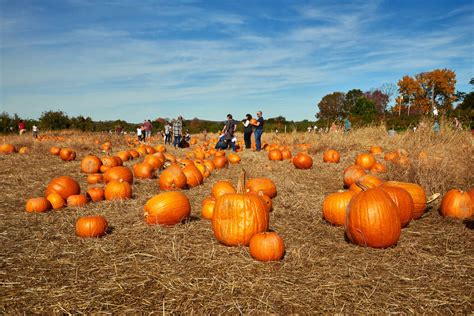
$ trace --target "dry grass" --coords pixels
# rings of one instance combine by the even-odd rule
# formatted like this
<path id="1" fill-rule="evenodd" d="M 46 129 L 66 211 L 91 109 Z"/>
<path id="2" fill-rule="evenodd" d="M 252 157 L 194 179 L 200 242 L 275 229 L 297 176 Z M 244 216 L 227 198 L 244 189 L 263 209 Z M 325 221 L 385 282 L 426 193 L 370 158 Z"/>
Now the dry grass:
<path id="1" fill-rule="evenodd" d="M 8 137 L 0 140 L 31 147 L 30 155 L 0 156 L 0 187 L 2 194 L 0 201 L 0 314 L 36 313 L 148 312 L 171 313 L 311 313 L 320 312 L 339 313 L 473 313 L 474 254 L 472 222 L 461 222 L 440 217 L 436 210 L 439 204 L 438 200 L 420 220 L 413 222 L 404 230 L 397 247 L 379 250 L 354 246 L 344 240 L 344 229 L 328 225 L 321 218 L 321 203 L 327 194 L 341 188 L 343 169 L 354 161 L 356 155 L 375 144 L 380 145 L 386 150 L 404 149 L 409 153 L 410 165 L 406 167 L 391 165 L 384 178 L 419 182 L 429 193 L 446 191 L 454 187 L 467 189 L 473 186 L 473 141 L 470 134 L 444 130 L 437 136 L 426 130 L 388 138 L 382 128 L 367 128 L 353 131 L 349 135 L 335 134 L 316 135 L 312 134 L 266 135 L 268 141 L 292 144 L 305 142 L 313 144 L 311 151 L 315 162 L 312 170 L 297 170 L 287 162 L 269 162 L 264 153 L 242 152 L 242 165 L 215 172 L 202 186 L 185 191 L 192 204 L 192 218 L 187 223 L 170 228 L 146 225 L 143 220 L 143 206 L 148 198 L 160 192 L 155 180 L 136 181 L 134 185 L 134 199 L 124 202 L 102 202 L 90 204 L 84 208 L 69 208 L 45 214 L 31 214 L 24 211 L 24 202 L 30 197 L 42 195 L 48 182 L 54 177 L 66 174 L 78 179 L 83 190 L 87 188 L 86 178 L 79 170 L 80 158 L 89 153 L 101 154 L 91 140 L 98 137 L 103 141 L 111 138 L 107 135 L 76 135 L 59 146 L 71 146 L 78 151 L 78 160 L 68 163 L 46 153 L 53 142 L 32 142 L 30 137 Z M 233 248 L 222 246 L 214 239 L 209 221 L 199 220 L 201 202 L 216 181 L 223 179 L 236 180 L 241 167 L 245 168 L 250 176 L 267 176 L 276 182 L 278 191 L 269 225 L 284 238 L 287 250 L 284 260 L 276 263 L 261 263 L 251 259 L 247 248 Z M 80 215 L 103 214 L 112 226 L 112 233 L 100 239 L 80 239 L 74 235 L 74 222 Z M 339 164 L 322 164 L 322 150 L 330 147 L 340 150 L 342 158 Z M 123 138 L 113 136 L 112 140 L 114 152 L 125 148 Z M 422 163 L 416 158 L 421 150 L 428 152 L 428 162 Z"/>

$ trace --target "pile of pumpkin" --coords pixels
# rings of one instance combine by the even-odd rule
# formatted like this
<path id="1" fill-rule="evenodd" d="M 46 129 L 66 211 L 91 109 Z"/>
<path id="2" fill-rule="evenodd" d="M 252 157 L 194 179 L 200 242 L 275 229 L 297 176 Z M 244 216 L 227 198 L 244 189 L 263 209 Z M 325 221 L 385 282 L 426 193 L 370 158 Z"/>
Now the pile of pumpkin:
<path id="1" fill-rule="evenodd" d="M 384 248 L 392 246 L 398 242 L 401 232 L 401 228 L 406 227 L 412 219 L 419 219 L 425 211 L 427 205 L 440 195 L 436 193 L 428 200 L 424 190 L 419 184 L 394 181 L 383 181 L 376 176 L 366 173 L 366 169 L 377 173 L 386 170 L 378 166 L 372 153 L 358 155 L 354 165 L 347 167 L 344 171 L 344 185 L 350 189 L 333 193 L 326 197 L 323 203 L 323 216 L 325 220 L 332 224 L 345 227 L 346 234 L 350 241 L 358 245 L 379 248 Z M 446 193 L 442 200 L 440 209 L 441 215 L 459 218 L 467 218 L 474 215 L 474 188 L 467 192 L 454 189 Z"/>
<path id="2" fill-rule="evenodd" d="M 12 154 L 17 152 L 20 154 L 27 154 L 29 151 L 28 147 L 22 147 L 17 150 L 15 146 L 12 144 L 6 143 L 1 145 L 0 146 L 0 154 Z"/>

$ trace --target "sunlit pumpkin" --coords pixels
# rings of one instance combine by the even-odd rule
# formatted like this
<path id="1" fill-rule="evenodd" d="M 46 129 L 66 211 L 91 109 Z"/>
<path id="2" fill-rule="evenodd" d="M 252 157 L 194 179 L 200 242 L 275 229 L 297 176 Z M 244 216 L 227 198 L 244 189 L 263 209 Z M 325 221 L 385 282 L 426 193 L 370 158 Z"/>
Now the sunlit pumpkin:
<path id="1" fill-rule="evenodd" d="M 49 151 L 50 151 L 51 154 L 55 155 L 59 155 L 59 154 L 61 150 L 59 147 L 52 146 L 54 147 L 51 147 Z"/>
<path id="2" fill-rule="evenodd" d="M 158 181 L 160 189 L 165 191 L 172 190 L 179 190 L 185 188 L 187 184 L 187 180 L 186 176 L 178 165 L 172 165 L 167 168 L 161 173 Z"/>
<path id="3" fill-rule="evenodd" d="M 16 151 L 16 149 L 14 145 L 12 144 L 1 144 L 0 147 L 0 154 L 8 154 L 15 153 Z"/>
<path id="4" fill-rule="evenodd" d="M 239 155 L 232 153 L 228 155 L 228 159 L 231 164 L 236 164 L 240 163 L 241 159 Z"/>
<path id="5" fill-rule="evenodd" d="M 277 191 L 275 183 L 270 179 L 266 178 L 255 178 L 248 180 L 245 187 L 247 192 L 252 192 L 257 194 L 261 192 L 271 198 L 273 198 L 277 195 Z"/>
<path id="6" fill-rule="evenodd" d="M 52 180 L 48 185 L 46 191 L 46 196 L 54 192 L 58 193 L 62 198 L 66 200 L 71 195 L 75 195 L 80 194 L 80 187 L 77 181 L 72 178 L 68 176 L 61 176 Z"/>
<path id="7" fill-rule="evenodd" d="M 99 158 L 94 155 L 89 155 L 85 157 L 84 157 L 81 162 L 81 171 L 85 173 L 91 174 L 92 173 L 98 173 L 100 170 L 101 165 L 102 167 L 102 162 Z"/>
<path id="8" fill-rule="evenodd" d="M 162 168 L 164 164 L 165 160 L 162 158 L 158 156 L 149 154 L 150 155 L 146 155 L 143 162 L 150 164 L 155 170 L 158 170 Z"/>
<path id="9" fill-rule="evenodd" d="M 86 195 L 92 202 L 96 202 L 104 200 L 105 196 L 105 194 L 104 189 L 103 189 L 99 187 L 88 188 Z"/>
<path id="10" fill-rule="evenodd" d="M 268 156 L 269 160 L 278 161 L 284 160 L 281 152 L 279 149 L 273 149 L 269 151 Z"/>
<path id="11" fill-rule="evenodd" d="M 71 195 L 68 197 L 66 202 L 68 206 L 75 207 L 81 207 L 85 206 L 88 202 L 88 198 L 85 195 L 81 194 L 76 194 L 78 195 Z"/>
<path id="12" fill-rule="evenodd" d="M 191 162 L 191 163 L 184 167 L 182 170 L 186 177 L 186 182 L 188 187 L 191 188 L 199 185 L 203 183 L 204 178 L 202 174 L 196 166 L 195 166 L 193 162 Z"/>
<path id="13" fill-rule="evenodd" d="M 93 184 L 102 183 L 104 181 L 103 176 L 103 174 L 99 173 L 92 173 L 87 176 L 87 183 L 89 184 Z"/>
<path id="14" fill-rule="evenodd" d="M 375 173 L 385 173 L 386 171 L 386 167 L 382 163 L 376 162 L 375 162 L 370 169 L 370 172 Z"/>
<path id="15" fill-rule="evenodd" d="M 236 191 L 234 187 L 230 182 L 225 180 L 222 180 L 215 183 L 211 190 L 211 195 L 216 199 L 225 194 L 231 193 L 235 193 Z"/>
<path id="16" fill-rule="evenodd" d="M 374 165 L 376 161 L 374 156 L 371 154 L 364 153 L 357 155 L 355 162 L 356 165 L 360 165 L 362 167 L 366 170 L 368 170 Z"/>
<path id="17" fill-rule="evenodd" d="M 214 164 L 217 169 L 220 169 L 228 167 L 228 158 L 224 156 L 216 156 L 213 161 Z"/>
<path id="18" fill-rule="evenodd" d="M 53 209 L 56 210 L 62 208 L 66 205 L 66 202 L 64 198 L 63 200 L 63 197 L 57 193 L 53 192 L 53 193 L 48 194 L 46 198 L 50 202 Z"/>
<path id="19" fill-rule="evenodd" d="M 466 192 L 456 189 L 452 189 L 447 192 L 444 196 L 441 203 L 440 211 L 443 216 L 461 219 L 465 219 L 470 217 L 474 215 L 474 202 L 468 192 Z"/>
<path id="20" fill-rule="evenodd" d="M 61 149 L 59 154 L 60 158 L 64 161 L 70 161 L 75 160 L 76 156 L 76 152 L 73 150 L 69 148 L 64 148 L 62 149 Z"/>
<path id="21" fill-rule="evenodd" d="M 369 150 L 370 153 L 373 154 L 379 154 L 383 153 L 383 149 L 379 146 L 371 146 Z"/>
<path id="22" fill-rule="evenodd" d="M 174 225 L 181 222 L 189 216 L 191 212 L 191 208 L 189 200 L 183 192 L 175 191 L 169 191 L 171 192 L 166 192 L 156 195 L 147 201 L 144 207 L 144 215 L 145 219 L 148 224 L 170 225 Z"/>
<path id="23" fill-rule="evenodd" d="M 397 181 L 388 181 L 383 184 L 386 186 L 393 186 L 402 188 L 406 190 L 411 196 L 413 200 L 414 206 L 413 215 L 413 219 L 419 219 L 423 214 L 426 208 L 427 203 L 427 199 L 426 194 L 424 190 L 420 185 L 412 183 L 401 182 Z"/>
<path id="24" fill-rule="evenodd" d="M 76 222 L 75 231 L 77 236 L 87 238 L 91 238 L 100 237 L 106 234 L 108 226 L 106 219 L 102 216 L 87 216 L 79 218 Z"/>
<path id="25" fill-rule="evenodd" d="M 25 208 L 27 212 L 37 212 L 39 213 L 46 212 L 52 208 L 51 203 L 46 198 L 42 197 L 38 197 L 36 198 L 32 198 L 27 201 Z"/>
<path id="26" fill-rule="evenodd" d="M 258 233 L 253 236 L 250 241 L 249 248 L 250 253 L 253 258 L 260 261 L 278 261 L 282 259 L 285 253 L 285 247 L 283 239 L 275 232 L 261 232 L 263 233 Z"/>
<path id="27" fill-rule="evenodd" d="M 396 205 L 400 219 L 401 225 L 402 227 L 406 227 L 412 219 L 413 217 L 414 204 L 411 195 L 407 191 L 402 188 L 398 187 L 386 186 L 383 185 L 379 188 L 387 193 Z"/>
<path id="28" fill-rule="evenodd" d="M 116 181 L 118 180 L 112 180 L 107 184 L 105 188 L 104 195 L 106 200 L 123 200 L 132 198 L 132 188 L 130 184 L 129 183 L 122 180 Z"/>
<path id="29" fill-rule="evenodd" d="M 339 152 L 333 149 L 329 149 L 325 151 L 323 155 L 323 160 L 324 162 L 333 163 L 339 163 L 340 159 L 340 155 Z"/>
<path id="30" fill-rule="evenodd" d="M 133 159 L 133 157 L 130 153 L 129 151 L 121 151 L 117 153 L 116 156 L 119 157 L 122 161 L 123 162 L 130 161 L 128 160 Z"/>
<path id="31" fill-rule="evenodd" d="M 294 166 L 298 169 L 309 169 L 311 168 L 313 164 L 313 160 L 311 156 L 303 152 L 301 152 L 299 153 L 293 157 L 293 162 Z"/>
<path id="32" fill-rule="evenodd" d="M 207 198 L 206 198 L 202 201 L 201 218 L 212 220 L 216 199 L 213 197 L 209 197 Z"/>
<path id="33" fill-rule="evenodd" d="M 343 177 L 343 181 L 345 186 L 348 187 L 354 183 L 361 177 L 367 174 L 366 173 L 364 169 L 364 168 L 358 165 L 351 165 L 344 170 Z"/>
<path id="34" fill-rule="evenodd" d="M 281 152 L 283 160 L 290 160 L 292 157 L 292 152 L 288 149 L 282 149 Z"/>
<path id="35" fill-rule="evenodd" d="M 141 162 L 143 163 L 138 163 L 134 165 L 133 166 L 133 172 L 135 177 L 141 179 L 149 179 L 153 178 L 154 174 L 154 169 L 150 164 L 146 162 Z"/>
<path id="36" fill-rule="evenodd" d="M 323 218 L 330 223 L 334 225 L 340 226 L 344 226 L 345 222 L 346 214 L 346 210 L 351 200 L 356 193 L 352 191 L 338 191 L 330 194 L 324 199 L 322 208 L 323 212 Z"/>
<path id="37" fill-rule="evenodd" d="M 133 175 L 132 171 L 128 168 L 123 166 L 115 166 L 117 167 L 113 167 L 106 171 L 104 175 L 104 179 L 105 183 L 112 181 L 116 180 L 114 181 L 122 180 L 131 184 L 133 184 Z"/>

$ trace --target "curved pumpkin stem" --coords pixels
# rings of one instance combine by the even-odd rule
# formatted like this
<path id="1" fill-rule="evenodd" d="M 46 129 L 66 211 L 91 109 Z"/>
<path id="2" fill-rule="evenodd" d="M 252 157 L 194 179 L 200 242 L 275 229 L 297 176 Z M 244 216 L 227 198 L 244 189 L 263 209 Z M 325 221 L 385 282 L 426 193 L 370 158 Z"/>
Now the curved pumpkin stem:
<path id="1" fill-rule="evenodd" d="M 357 187 L 359 187 L 362 191 L 366 191 L 368 188 L 369 190 L 369 188 L 360 182 L 358 181 L 355 182 L 355 183 Z"/>
<path id="2" fill-rule="evenodd" d="M 427 202 L 425 203 L 429 204 L 433 202 L 437 199 L 439 198 L 440 194 L 441 193 L 436 193 L 427 198 Z"/>
<path id="3" fill-rule="evenodd" d="M 245 169 L 242 169 L 242 171 L 238 181 L 237 188 L 237 193 L 242 194 L 245 192 L 245 181 L 246 173 Z"/>

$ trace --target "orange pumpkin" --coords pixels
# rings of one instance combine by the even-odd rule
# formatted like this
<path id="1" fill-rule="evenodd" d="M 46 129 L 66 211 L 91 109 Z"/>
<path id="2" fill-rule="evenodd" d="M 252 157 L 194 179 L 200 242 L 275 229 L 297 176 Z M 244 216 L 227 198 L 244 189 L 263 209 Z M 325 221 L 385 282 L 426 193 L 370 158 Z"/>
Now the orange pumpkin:
<path id="1" fill-rule="evenodd" d="M 225 180 L 222 180 L 215 183 L 211 190 L 211 195 L 216 199 L 225 194 L 231 193 L 235 193 L 236 191 L 234 187 L 230 182 Z"/>
<path id="2" fill-rule="evenodd" d="M 241 159 L 239 155 L 232 153 L 228 155 L 228 159 L 231 164 L 236 164 L 240 163 Z"/>
<path id="3" fill-rule="evenodd" d="M 383 181 L 379 178 L 375 176 L 371 175 L 365 175 L 361 177 L 360 177 L 356 182 L 350 185 L 349 190 L 350 190 L 357 193 L 362 191 L 360 184 L 368 188 L 373 188 L 382 185 Z"/>
<path id="4" fill-rule="evenodd" d="M 154 174 L 154 169 L 150 164 L 146 162 L 142 162 L 142 163 L 135 164 L 133 167 L 133 172 L 135 177 L 141 179 L 149 179 L 153 178 Z"/>
<path id="5" fill-rule="evenodd" d="M 216 168 L 215 163 L 214 165 L 213 161 L 209 160 L 204 160 L 204 164 L 208 170 L 212 173 Z"/>
<path id="6" fill-rule="evenodd" d="M 87 178 L 87 183 L 89 184 L 93 184 L 102 183 L 104 181 L 103 174 L 99 173 L 91 173 L 93 174 L 89 174 Z"/>
<path id="7" fill-rule="evenodd" d="M 334 225 L 340 226 L 344 226 L 345 222 L 346 214 L 346 210 L 351 200 L 356 193 L 352 191 L 337 191 L 339 192 L 332 193 L 327 196 L 323 202 L 323 218 L 330 223 Z"/>
<path id="8" fill-rule="evenodd" d="M 199 185 L 202 184 L 204 179 L 202 174 L 201 173 L 191 161 L 191 164 L 189 164 L 185 167 L 182 170 L 186 177 L 186 182 L 188 187 L 191 188 Z"/>
<path id="9" fill-rule="evenodd" d="M 313 160 L 312 157 L 307 154 L 303 152 L 299 152 L 293 159 L 293 162 L 294 166 L 298 169 L 309 169 L 311 168 L 313 164 Z"/>
<path id="10" fill-rule="evenodd" d="M 46 197 L 49 202 L 50 202 L 53 209 L 56 210 L 61 208 L 65 206 L 66 202 L 62 197 L 62 196 L 57 193 L 53 192 L 54 193 L 51 193 Z"/>
<path id="11" fill-rule="evenodd" d="M 174 191 L 166 192 L 156 195 L 147 201 L 144 207 L 144 213 L 145 219 L 148 224 L 170 225 L 174 225 L 181 222 L 185 219 L 188 218 L 191 212 L 191 208 L 189 200 L 183 192 Z"/>
<path id="12" fill-rule="evenodd" d="M 119 157 L 115 156 L 104 156 L 106 157 L 102 157 L 101 160 L 103 165 L 110 168 L 118 166 L 122 166 L 123 164 L 122 160 Z"/>
<path id="13" fill-rule="evenodd" d="M 59 155 L 59 154 L 61 150 L 60 148 L 54 146 L 52 147 L 51 147 L 49 151 L 50 151 L 51 154 L 55 155 Z"/>
<path id="14" fill-rule="evenodd" d="M 139 152 L 133 149 L 129 150 L 128 152 L 132 158 L 135 158 L 133 159 L 140 157 L 140 156 Z"/>
<path id="15" fill-rule="evenodd" d="M 275 232 L 261 232 L 263 233 L 258 233 L 253 236 L 250 241 L 249 248 L 250 253 L 253 258 L 260 261 L 278 261 L 282 259 L 285 253 L 285 247 L 283 239 Z"/>
<path id="16" fill-rule="evenodd" d="M 24 154 L 22 155 L 27 154 L 29 153 L 29 148 L 27 147 L 21 147 L 18 151 L 19 154 Z"/>
<path id="17" fill-rule="evenodd" d="M 325 151 L 323 155 L 323 160 L 324 162 L 333 163 L 339 163 L 340 159 L 340 155 L 339 152 L 333 149 L 329 149 Z"/>
<path id="18" fill-rule="evenodd" d="M 216 199 L 213 197 L 209 197 L 205 199 L 204 199 L 202 203 L 201 216 L 202 218 L 212 220 L 213 213 L 215 205 Z"/>
<path id="19" fill-rule="evenodd" d="M 397 152 L 393 151 L 389 152 L 387 152 L 384 156 L 384 160 L 389 161 L 393 161 L 399 156 Z"/>
<path id="20" fill-rule="evenodd" d="M 375 162 L 373 166 L 370 168 L 370 172 L 375 173 L 385 173 L 386 171 L 386 167 L 382 164 L 378 162 Z"/>
<path id="21" fill-rule="evenodd" d="M 159 157 L 160 156 L 152 155 L 148 155 L 146 156 L 145 157 L 144 162 L 149 164 L 156 170 L 158 170 L 162 168 L 164 164 L 165 160 L 164 159 Z"/>
<path id="22" fill-rule="evenodd" d="M 89 199 L 93 202 L 96 202 L 104 200 L 105 194 L 104 190 L 102 188 L 98 187 L 93 187 L 95 188 L 90 188 L 88 189 L 86 194 Z"/>
<path id="23" fill-rule="evenodd" d="M 62 149 L 61 149 L 59 154 L 60 158 L 64 161 L 70 161 L 75 160 L 76 156 L 76 152 L 73 150 L 69 148 L 64 148 Z"/>
<path id="24" fill-rule="evenodd" d="M 269 160 L 278 161 L 279 161 L 283 160 L 283 156 L 280 150 L 278 149 L 273 149 L 269 151 L 268 156 Z"/>
<path id="25" fill-rule="evenodd" d="M 0 146 L 0 154 L 8 154 L 15 153 L 16 151 L 16 149 L 14 145 L 10 144 L 3 144 L 1 145 Z"/>
<path id="26" fill-rule="evenodd" d="M 398 214 L 397 207 L 388 194 L 379 188 L 372 188 L 362 192 L 353 197 L 347 209 L 345 228 L 348 239 L 354 244 L 376 248 L 385 248 L 394 245 L 398 242 L 401 232 L 401 227 L 400 218 Z"/>
<path id="27" fill-rule="evenodd" d="M 441 203 L 440 211 L 443 216 L 461 219 L 465 219 L 470 217 L 474 215 L 474 202 L 468 192 L 466 192 L 456 189 L 452 189 L 447 192 L 444 196 Z"/>
<path id="28" fill-rule="evenodd" d="M 355 162 L 356 165 L 360 165 L 362 167 L 366 170 L 368 170 L 374 165 L 376 161 L 374 156 L 372 154 L 362 153 L 357 156 Z"/>
<path id="29" fill-rule="evenodd" d="M 267 178 L 254 178 L 252 179 L 251 179 L 247 182 L 245 187 L 247 192 L 252 192 L 257 194 L 261 192 L 271 198 L 274 198 L 277 194 L 277 190 L 275 185 L 273 181 Z"/>
<path id="30" fill-rule="evenodd" d="M 254 194 L 250 194 L 244 193 L 245 181 L 245 171 L 243 171 L 238 183 L 237 192 L 223 195 L 217 199 L 212 220 L 212 229 L 217 240 L 222 243 L 229 246 L 248 245 L 252 237 L 257 233 L 267 231 L 269 224 L 269 215 L 266 204 L 261 198 Z"/>
<path id="31" fill-rule="evenodd" d="M 131 185 L 127 182 L 122 181 L 124 180 L 115 181 L 117 180 L 112 180 L 106 185 L 104 195 L 106 200 L 123 200 L 132 198 L 132 189 Z"/>
<path id="32" fill-rule="evenodd" d="M 122 161 L 123 162 L 129 161 L 130 159 L 134 159 L 133 158 L 129 152 L 127 151 L 121 151 L 117 153 L 116 156 L 120 158 Z"/>
<path id="33" fill-rule="evenodd" d="M 46 212 L 52 208 L 51 203 L 46 198 L 42 197 L 38 197 L 36 198 L 32 198 L 27 201 L 25 208 L 27 212 L 37 212 L 39 213 Z"/>
<path id="34" fill-rule="evenodd" d="M 383 185 L 379 188 L 387 193 L 396 205 L 400 219 L 401 225 L 402 227 L 406 227 L 412 219 L 413 217 L 414 204 L 411 195 L 407 191 L 403 189 L 398 187 L 392 187 Z"/>
<path id="35" fill-rule="evenodd" d="M 81 207 L 85 206 L 88 202 L 88 198 L 85 195 L 79 194 L 75 195 L 70 195 L 67 199 L 67 204 L 68 206 L 77 207 Z"/>
<path id="36" fill-rule="evenodd" d="M 354 183 L 361 177 L 367 174 L 366 173 L 364 169 L 364 168 L 358 165 L 351 165 L 344 170 L 343 179 L 344 184 L 347 188 L 348 187 Z"/>
<path id="37" fill-rule="evenodd" d="M 217 169 L 227 168 L 229 163 L 227 157 L 224 156 L 216 156 L 213 161 L 214 164 Z M 215 154 L 217 155 L 217 153 Z"/>
<path id="38" fill-rule="evenodd" d="M 75 230 L 77 236 L 87 238 L 94 237 L 100 237 L 106 234 L 107 228 L 108 228 L 108 224 L 105 218 L 101 216 L 89 216 L 80 218 L 76 221 Z"/>
<path id="39" fill-rule="evenodd" d="M 97 157 L 93 155 L 89 155 L 85 157 L 84 157 L 81 162 L 81 171 L 85 173 L 91 174 L 92 173 L 98 173 L 100 170 L 101 165 L 102 167 L 102 161 Z"/>
<path id="40" fill-rule="evenodd" d="M 406 190 L 411 196 L 413 200 L 414 206 L 413 215 L 413 219 L 419 219 L 423 214 L 426 208 L 427 200 L 426 194 L 423 188 L 417 184 L 395 181 L 388 181 L 383 184 L 386 186 L 390 186 L 399 187 Z"/>
<path id="41" fill-rule="evenodd" d="M 80 187 L 77 181 L 72 178 L 68 176 L 61 176 L 54 179 L 48 184 L 46 191 L 46 196 L 54 192 L 59 194 L 62 198 L 66 200 L 71 195 L 75 195 L 80 194 Z"/>
<path id="42" fill-rule="evenodd" d="M 117 181 L 122 180 L 131 184 L 133 184 L 133 175 L 132 171 L 128 168 L 123 166 L 115 166 L 117 167 L 113 167 L 106 171 L 104 175 L 104 179 L 105 183 L 107 183 L 111 181 Z"/>
<path id="43" fill-rule="evenodd" d="M 383 149 L 379 146 L 371 146 L 369 150 L 370 153 L 373 154 L 379 154 L 383 153 Z"/>
<path id="44" fill-rule="evenodd" d="M 290 160 L 292 158 L 292 154 L 290 150 L 288 149 L 284 149 L 282 150 L 281 151 L 281 152 L 283 160 Z"/>
<path id="45" fill-rule="evenodd" d="M 160 190 L 177 190 L 185 188 L 187 184 L 187 180 L 186 176 L 178 165 L 171 165 L 160 174 L 159 180 L 159 184 Z"/>

